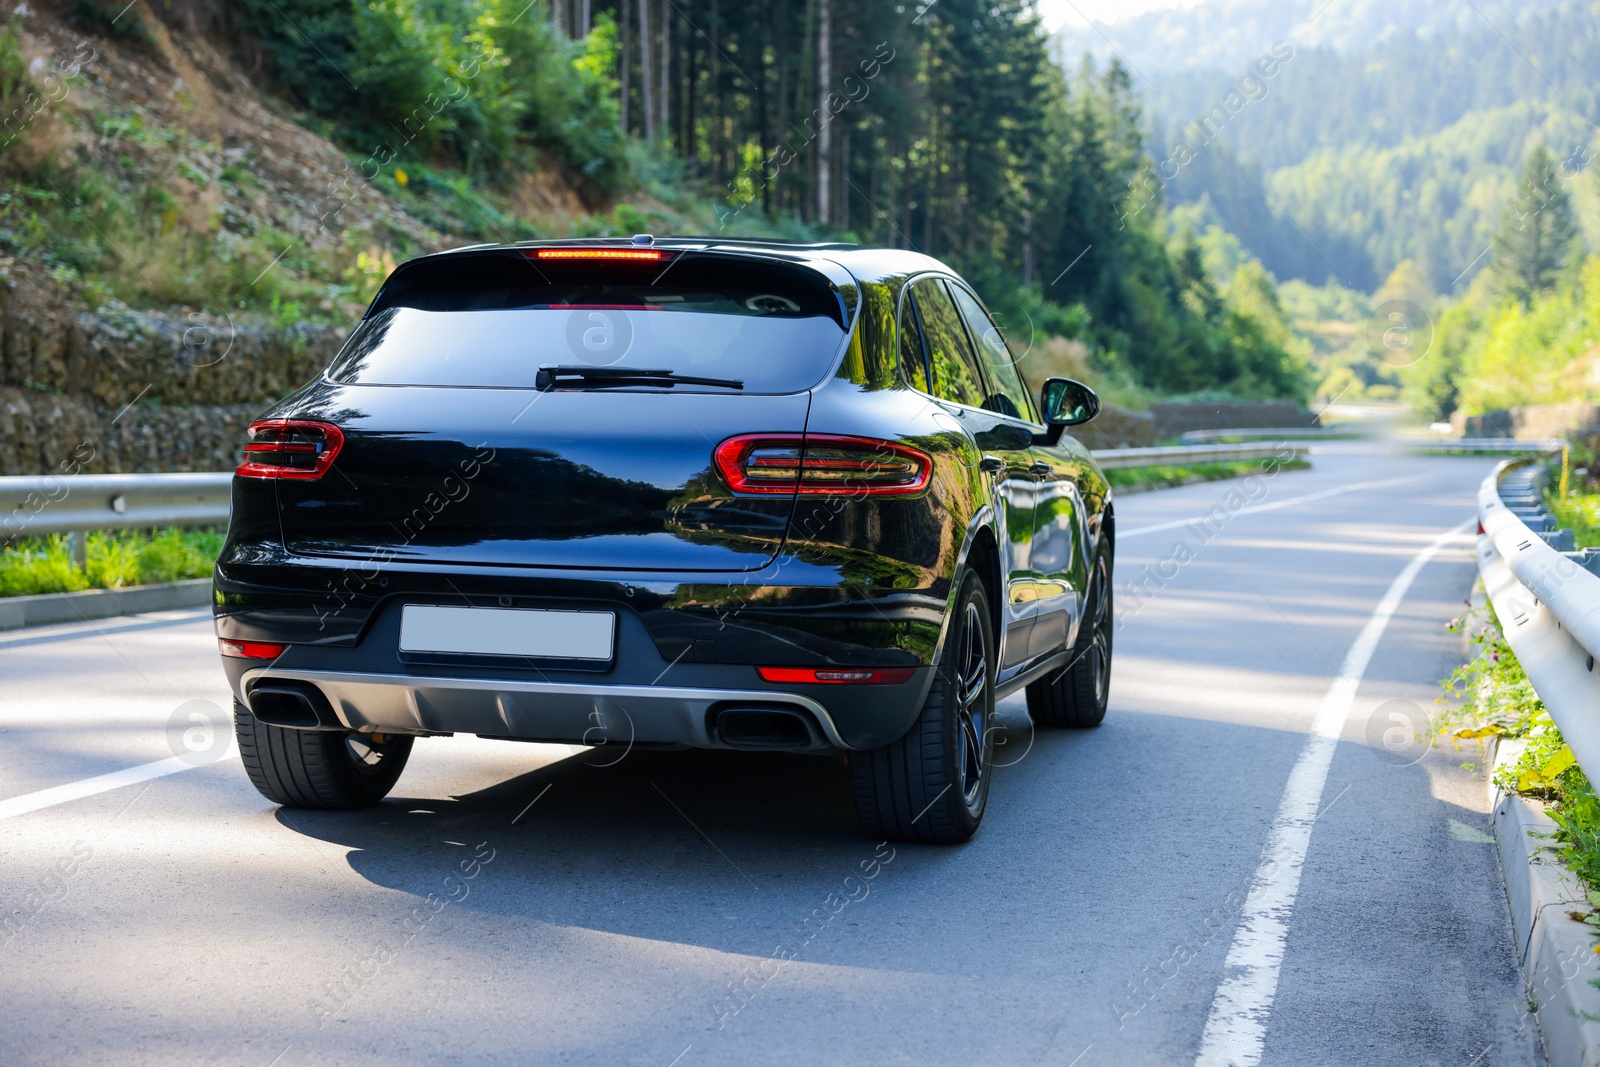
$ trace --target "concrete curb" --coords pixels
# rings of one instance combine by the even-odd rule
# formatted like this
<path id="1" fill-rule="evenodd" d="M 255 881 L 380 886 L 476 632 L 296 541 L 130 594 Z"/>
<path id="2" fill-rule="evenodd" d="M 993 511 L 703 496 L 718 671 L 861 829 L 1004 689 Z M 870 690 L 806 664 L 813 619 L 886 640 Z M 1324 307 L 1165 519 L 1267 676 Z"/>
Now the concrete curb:
<path id="1" fill-rule="evenodd" d="M 211 578 L 201 578 L 164 584 L 121 589 L 93 590 L 19 597 L 0 598 L 0 631 L 52 624 L 73 622 L 208 605 L 211 601 Z"/>
<path id="2" fill-rule="evenodd" d="M 1516 760 L 1525 742 L 1504 741 L 1490 749 L 1489 795 L 1494 832 L 1515 934 L 1517 954 L 1551 1067 L 1600 1067 L 1600 991 L 1590 981 L 1600 976 L 1600 956 L 1595 953 L 1596 930 L 1568 913 L 1589 914 L 1584 889 L 1545 841 L 1556 828 L 1541 803 L 1495 787 L 1493 771 Z"/>

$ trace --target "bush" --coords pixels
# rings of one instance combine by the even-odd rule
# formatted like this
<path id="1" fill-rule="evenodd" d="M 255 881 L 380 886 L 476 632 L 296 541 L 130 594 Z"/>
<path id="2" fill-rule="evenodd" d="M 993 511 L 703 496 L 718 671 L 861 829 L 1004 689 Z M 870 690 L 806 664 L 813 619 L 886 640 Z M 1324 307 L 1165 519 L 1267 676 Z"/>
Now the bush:
<path id="1" fill-rule="evenodd" d="M 66 5 L 65 13 L 67 21 L 80 30 L 133 44 L 150 51 L 157 44 L 154 31 L 138 5 L 121 0 L 71 0 Z"/>
<path id="2" fill-rule="evenodd" d="M 615 64 L 616 30 L 608 15 L 599 13 L 594 31 L 586 41 L 569 41 L 544 17 L 529 13 L 527 0 L 485 0 L 473 5 L 449 5 L 413 0 L 242 0 L 236 16 L 244 37 L 254 37 L 271 60 L 275 82 L 307 110 L 329 122 L 336 137 L 357 152 L 373 153 L 386 146 L 397 159 L 462 167 L 476 177 L 510 180 L 547 158 L 565 169 L 595 202 L 613 196 L 628 180 L 627 140 L 620 130 L 615 86 L 610 73 Z"/>
<path id="3" fill-rule="evenodd" d="M 90 579 L 86 574 L 75 570 L 72 566 L 66 540 L 62 537 L 53 537 L 43 542 L 35 542 L 0 553 L 0 596 L 15 596 L 81 590 L 89 587 Z"/>
<path id="4" fill-rule="evenodd" d="M 1517 759 L 1496 770 L 1495 785 L 1544 800 L 1558 829 L 1554 835 L 1557 851 L 1586 887 L 1591 905 L 1600 903 L 1600 801 L 1503 636 L 1499 621 L 1490 607 L 1488 623 L 1479 626 L 1470 641 L 1480 649 L 1475 660 L 1456 670 L 1442 685 L 1448 695 L 1463 700 L 1459 708 L 1445 714 L 1440 721 L 1441 730 L 1459 740 L 1494 736 L 1525 739 L 1526 744 Z M 1469 612 L 1451 623 L 1452 630 L 1471 626 L 1474 620 Z M 1592 925 L 1600 925 L 1600 915 L 1584 919 Z"/>
<path id="5" fill-rule="evenodd" d="M 68 538 L 63 535 L 26 539 L 0 551 L 0 596 L 18 596 L 99 588 L 121 588 L 209 576 L 225 539 L 220 531 L 167 529 L 150 533 L 130 531 L 90 534 L 86 548 L 86 567 L 82 572 L 73 567 Z"/>
<path id="6" fill-rule="evenodd" d="M 1432 414 L 1457 406 L 1470 412 L 1600 397 L 1593 374 L 1597 364 L 1594 341 L 1600 329 L 1600 255 L 1571 263 L 1556 288 L 1532 296 L 1528 305 L 1511 299 L 1489 305 L 1480 315 L 1466 305 L 1456 305 L 1441 321 L 1442 358 L 1433 378 L 1419 366 L 1408 380 L 1419 405 Z"/>

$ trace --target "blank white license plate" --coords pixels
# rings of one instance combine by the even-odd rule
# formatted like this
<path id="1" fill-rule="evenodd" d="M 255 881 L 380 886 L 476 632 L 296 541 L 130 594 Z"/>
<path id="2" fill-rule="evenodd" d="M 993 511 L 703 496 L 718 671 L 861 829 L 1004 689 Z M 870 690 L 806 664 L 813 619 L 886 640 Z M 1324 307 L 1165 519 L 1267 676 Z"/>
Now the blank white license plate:
<path id="1" fill-rule="evenodd" d="M 404 605 L 399 643 L 401 651 L 528 657 L 546 659 L 608 661 L 613 657 L 615 621 L 614 612 Z"/>

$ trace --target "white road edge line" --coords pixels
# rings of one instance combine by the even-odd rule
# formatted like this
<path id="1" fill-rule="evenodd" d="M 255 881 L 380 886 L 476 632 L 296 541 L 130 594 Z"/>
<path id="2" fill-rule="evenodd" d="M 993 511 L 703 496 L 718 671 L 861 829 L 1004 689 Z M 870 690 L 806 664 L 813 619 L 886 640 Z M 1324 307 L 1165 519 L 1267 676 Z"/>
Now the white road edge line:
<path id="1" fill-rule="evenodd" d="M 1380 488 L 1421 480 L 1427 475 L 1414 475 L 1391 479 L 1345 485 L 1285 500 L 1244 507 L 1228 513 L 1232 517 L 1262 513 L 1365 489 Z M 1214 514 L 1208 513 L 1117 532 L 1117 539 L 1119 543 L 1129 538 L 1179 528 L 1191 523 L 1214 520 Z"/>
<path id="2" fill-rule="evenodd" d="M 141 632 L 145 630 L 180 625 L 212 618 L 212 609 L 208 606 L 195 609 L 176 609 L 96 620 L 78 620 L 66 623 L 33 626 L 0 632 L 0 650 L 66 640 L 83 636 L 102 636 Z"/>
<path id="3" fill-rule="evenodd" d="M 0 821 L 127 786 L 208 765 L 213 761 L 195 763 L 181 757 L 174 756 L 169 758 L 74 782 L 52 787 L 0 801 Z M 230 744 L 228 752 L 223 753 L 219 760 L 231 754 L 234 746 Z"/>
<path id="4" fill-rule="evenodd" d="M 1438 537 L 1409 562 L 1392 583 L 1350 649 L 1311 726 L 1310 733 L 1289 776 L 1224 965 L 1224 974 L 1212 1003 L 1195 1061 L 1196 1067 L 1254 1067 L 1261 1061 L 1267 1025 L 1276 993 L 1292 913 L 1313 828 L 1332 761 L 1362 679 L 1386 627 L 1422 568 L 1443 548 L 1471 528 L 1471 520 Z"/>

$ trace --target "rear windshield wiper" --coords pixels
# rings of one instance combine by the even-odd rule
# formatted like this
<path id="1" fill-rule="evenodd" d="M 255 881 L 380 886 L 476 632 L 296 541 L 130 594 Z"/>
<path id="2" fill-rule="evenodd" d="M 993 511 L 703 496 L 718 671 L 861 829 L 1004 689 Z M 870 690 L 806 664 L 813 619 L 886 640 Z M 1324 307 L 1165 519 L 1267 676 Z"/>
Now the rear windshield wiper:
<path id="1" fill-rule="evenodd" d="M 608 387 L 642 385 L 697 385 L 742 390 L 744 383 L 740 380 L 682 375 L 671 370 L 581 366 L 545 366 L 538 369 L 535 382 L 536 389 L 549 391 L 566 383 Z"/>

